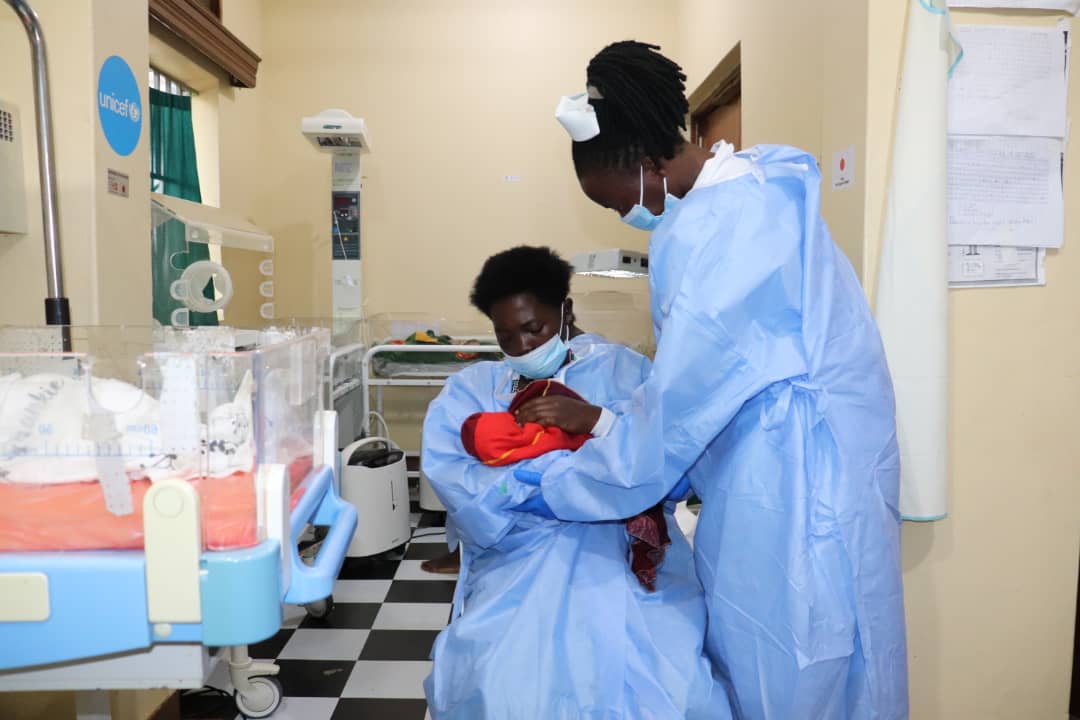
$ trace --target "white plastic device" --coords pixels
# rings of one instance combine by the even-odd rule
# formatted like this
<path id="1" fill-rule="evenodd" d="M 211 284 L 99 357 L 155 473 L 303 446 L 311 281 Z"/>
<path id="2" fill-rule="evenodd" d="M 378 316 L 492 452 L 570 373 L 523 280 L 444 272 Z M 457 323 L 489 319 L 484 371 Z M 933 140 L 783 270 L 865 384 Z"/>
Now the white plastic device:
<path id="1" fill-rule="evenodd" d="M 609 249 L 575 255 L 572 260 L 572 265 L 576 274 L 609 277 L 644 277 L 648 275 L 648 255 L 639 252 L 622 249 Z"/>
<path id="2" fill-rule="evenodd" d="M 316 115 L 303 118 L 301 122 L 301 132 L 320 152 L 350 154 L 365 154 L 370 152 L 370 143 L 365 122 L 362 118 L 356 118 L 344 110 L 338 109 L 328 109 Z"/>
<path id="3" fill-rule="evenodd" d="M 358 516 L 357 529 L 347 551 L 348 557 L 367 557 L 403 544 L 410 538 L 410 501 L 404 456 L 396 462 L 376 468 L 348 464 L 351 457 L 358 450 L 368 445 L 385 444 L 392 449 L 398 449 L 391 441 L 382 437 L 367 437 L 349 445 L 341 452 L 341 497 L 355 506 Z"/>
<path id="4" fill-rule="evenodd" d="M 184 270 L 179 280 L 173 282 L 170 288 L 170 293 L 173 298 L 182 301 L 191 310 L 199 312 L 211 312 L 224 308 L 233 297 L 233 287 L 230 274 L 224 266 L 208 260 L 194 262 Z M 203 294 L 203 290 L 212 279 L 214 282 L 215 298 L 206 298 Z"/>

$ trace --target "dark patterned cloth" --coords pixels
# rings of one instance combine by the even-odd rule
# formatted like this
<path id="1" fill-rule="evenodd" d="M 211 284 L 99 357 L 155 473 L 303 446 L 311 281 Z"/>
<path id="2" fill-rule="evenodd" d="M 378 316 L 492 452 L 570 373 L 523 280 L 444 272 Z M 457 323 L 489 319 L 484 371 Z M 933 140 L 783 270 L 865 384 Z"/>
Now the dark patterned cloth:
<path id="1" fill-rule="evenodd" d="M 650 592 L 654 592 L 658 568 L 665 556 L 665 549 L 670 543 L 663 506 L 657 505 L 651 509 L 627 520 L 626 525 L 631 541 L 628 553 L 632 571 L 642 585 Z"/>

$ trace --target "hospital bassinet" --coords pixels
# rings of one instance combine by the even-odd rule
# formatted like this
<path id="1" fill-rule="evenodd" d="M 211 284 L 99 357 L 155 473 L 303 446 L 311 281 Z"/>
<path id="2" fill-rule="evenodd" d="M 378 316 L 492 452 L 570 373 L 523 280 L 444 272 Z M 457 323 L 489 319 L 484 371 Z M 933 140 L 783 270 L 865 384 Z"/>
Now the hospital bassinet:
<path id="1" fill-rule="evenodd" d="M 142 502 L 152 481 L 175 478 L 190 482 L 199 491 L 204 549 L 214 550 L 249 547 L 262 540 L 258 525 L 255 472 L 258 464 L 287 466 L 290 489 L 294 491 L 312 468 L 315 415 L 319 404 L 321 347 L 318 336 L 237 352 L 234 330 L 180 331 L 95 328 L 76 330 L 74 354 L 9 351 L 42 332 L 7 330 L 0 333 L 0 552 L 51 550 L 137 549 L 143 546 Z"/>
<path id="2" fill-rule="evenodd" d="M 0 329 L 0 689 L 80 688 L 83 681 L 65 681 L 65 669 L 111 653 L 160 656 L 163 643 L 179 648 L 241 646 L 270 637 L 281 624 L 281 602 L 311 603 L 328 597 L 356 523 L 355 509 L 340 500 L 334 488 L 335 416 L 323 410 L 329 332 L 290 329 L 247 332 L 228 329 L 71 328 L 71 352 L 63 352 L 59 328 L 21 329 Z M 229 654 L 240 708 L 253 716 L 275 704 L 275 682 L 253 676 L 276 674 L 275 666 L 251 662 L 243 650 Z M 308 523 L 331 526 L 313 566 L 300 562 L 295 542 Z M 160 686 L 198 686 L 204 668 L 178 671 L 172 658 Z M 111 680 L 95 679 L 93 687 L 132 687 L 123 674 Z M 104 669 L 124 657 L 99 661 Z"/>

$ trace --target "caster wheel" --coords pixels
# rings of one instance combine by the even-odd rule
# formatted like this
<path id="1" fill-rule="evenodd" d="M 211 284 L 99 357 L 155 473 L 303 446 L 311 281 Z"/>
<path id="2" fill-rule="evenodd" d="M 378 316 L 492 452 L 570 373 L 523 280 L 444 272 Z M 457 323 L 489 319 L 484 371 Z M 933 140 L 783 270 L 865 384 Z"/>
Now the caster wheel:
<path id="1" fill-rule="evenodd" d="M 304 606 L 307 614 L 314 619 L 323 619 L 329 616 L 333 610 L 334 606 L 334 601 L 332 595 L 323 600 L 313 602 Z"/>
<path id="2" fill-rule="evenodd" d="M 281 703 L 283 695 L 283 689 L 278 679 L 270 676 L 251 677 L 252 690 L 245 695 L 235 694 L 235 702 L 238 709 L 245 718 L 268 718 L 277 710 Z"/>

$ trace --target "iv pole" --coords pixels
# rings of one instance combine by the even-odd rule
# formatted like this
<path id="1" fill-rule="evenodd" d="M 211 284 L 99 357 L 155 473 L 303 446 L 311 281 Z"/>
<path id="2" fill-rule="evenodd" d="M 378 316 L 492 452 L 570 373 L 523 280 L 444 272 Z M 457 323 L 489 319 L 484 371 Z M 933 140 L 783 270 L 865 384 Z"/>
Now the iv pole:
<path id="1" fill-rule="evenodd" d="M 60 233 L 58 215 L 54 145 L 45 39 L 38 16 L 25 0 L 5 0 L 17 14 L 25 27 L 31 47 L 34 81 L 36 126 L 48 295 L 45 301 L 46 324 L 56 326 L 63 326 L 63 348 L 65 352 L 71 350 L 70 329 L 70 308 L 68 299 L 64 296 Z"/>

